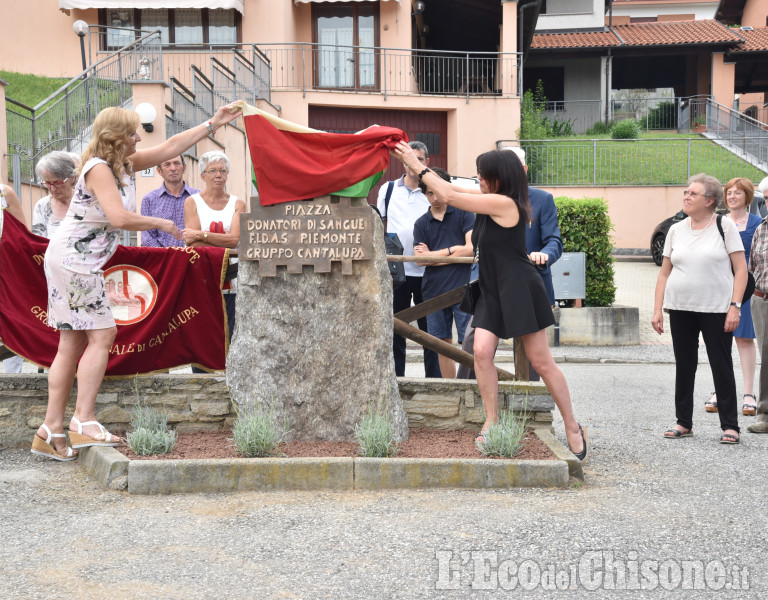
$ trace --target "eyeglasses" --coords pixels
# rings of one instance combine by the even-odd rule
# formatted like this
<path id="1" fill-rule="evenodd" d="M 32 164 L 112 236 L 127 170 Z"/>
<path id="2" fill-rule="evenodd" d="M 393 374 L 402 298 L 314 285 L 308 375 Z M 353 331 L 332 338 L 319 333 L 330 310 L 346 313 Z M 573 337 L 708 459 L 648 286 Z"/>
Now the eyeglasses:
<path id="1" fill-rule="evenodd" d="M 683 190 L 683 197 L 689 196 L 694 197 L 709 197 L 704 194 L 693 192 L 689 190 L 685 190 L 684 192 Z"/>
<path id="2" fill-rule="evenodd" d="M 213 175 L 215 176 L 217 174 L 226 175 L 229 171 L 225 169 L 210 169 L 205 171 L 206 174 Z"/>
<path id="3" fill-rule="evenodd" d="M 49 181 L 42 180 L 44 181 L 41 182 L 48 188 L 56 188 L 61 186 L 69 180 L 70 179 L 69 177 L 63 180 Z"/>

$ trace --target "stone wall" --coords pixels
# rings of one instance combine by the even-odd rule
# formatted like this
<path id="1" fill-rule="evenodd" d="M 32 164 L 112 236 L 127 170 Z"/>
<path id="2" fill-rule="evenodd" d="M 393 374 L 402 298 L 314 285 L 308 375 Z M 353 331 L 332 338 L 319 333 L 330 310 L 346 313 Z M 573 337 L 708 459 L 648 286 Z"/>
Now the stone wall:
<path id="1" fill-rule="evenodd" d="M 181 432 L 208 429 L 231 429 L 235 416 L 224 376 L 208 374 L 156 374 L 123 379 L 105 380 L 97 397 L 96 412 L 99 419 L 105 426 L 115 431 L 123 431 L 128 427 L 131 411 L 138 401 L 157 408 L 168 414 L 169 425 Z M 448 429 L 479 428 L 484 420 L 482 402 L 475 381 L 457 380 L 399 378 L 398 385 L 410 428 L 427 427 Z M 47 400 L 47 374 L 0 374 L 0 447 L 21 447 L 29 445 L 36 430 L 44 419 Z M 532 425 L 551 426 L 554 404 L 543 384 L 534 382 L 506 382 L 500 384 L 500 407 L 525 408 Z M 75 395 L 73 391 L 65 422 L 66 427 L 74 409 Z"/>

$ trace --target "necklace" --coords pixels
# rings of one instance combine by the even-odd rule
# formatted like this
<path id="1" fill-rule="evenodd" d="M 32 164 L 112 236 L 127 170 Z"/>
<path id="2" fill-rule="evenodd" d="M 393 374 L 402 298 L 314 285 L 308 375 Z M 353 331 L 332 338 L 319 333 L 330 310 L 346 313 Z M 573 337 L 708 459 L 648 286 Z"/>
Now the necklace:
<path id="1" fill-rule="evenodd" d="M 693 230 L 692 224 L 692 220 L 689 216 L 689 227 L 693 236 L 698 236 L 702 234 L 710 227 L 715 216 L 714 212 L 710 218 L 708 223 L 706 227 L 700 230 Z"/>
<path id="2" fill-rule="evenodd" d="M 734 222 L 734 223 L 738 225 L 742 225 L 746 223 L 748 216 L 746 212 L 743 217 L 739 218 L 738 219 L 734 218 L 732 211 L 729 215 L 729 216 Z"/>

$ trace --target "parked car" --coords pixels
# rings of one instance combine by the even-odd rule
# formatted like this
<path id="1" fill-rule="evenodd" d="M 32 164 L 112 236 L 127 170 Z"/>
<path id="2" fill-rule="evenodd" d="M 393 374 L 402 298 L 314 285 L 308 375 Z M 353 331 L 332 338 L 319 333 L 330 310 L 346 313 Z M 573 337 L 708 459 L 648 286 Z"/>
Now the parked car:
<path id="1" fill-rule="evenodd" d="M 657 266 L 661 266 L 663 259 L 663 252 L 666 236 L 669 230 L 672 225 L 688 217 L 682 210 L 673 216 L 666 219 L 657 225 L 652 234 L 651 238 L 650 249 L 653 260 Z M 750 206 L 750 212 L 764 218 L 768 213 L 765 200 L 762 194 L 757 190 L 755 190 L 753 200 Z"/>
<path id="2" fill-rule="evenodd" d="M 663 221 L 656 226 L 651 237 L 650 249 L 653 260 L 657 266 L 661 266 L 663 259 L 663 251 L 667 234 L 672 225 L 687 218 L 687 214 L 680 210 L 679 212 Z"/>

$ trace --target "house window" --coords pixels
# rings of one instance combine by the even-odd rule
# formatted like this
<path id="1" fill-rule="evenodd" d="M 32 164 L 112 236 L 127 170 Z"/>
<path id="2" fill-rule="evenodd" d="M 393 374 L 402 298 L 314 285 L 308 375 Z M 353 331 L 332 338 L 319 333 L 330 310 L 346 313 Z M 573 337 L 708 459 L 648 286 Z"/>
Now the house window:
<path id="1" fill-rule="evenodd" d="M 161 37 L 163 45 L 173 44 L 182 45 L 205 43 L 216 44 L 236 44 L 239 38 L 240 14 L 236 10 L 212 9 L 99 9 L 99 23 L 106 28 L 106 35 L 102 45 L 109 49 L 115 49 L 136 40 L 136 30 L 150 31 L 160 29 Z"/>
<path id="2" fill-rule="evenodd" d="M 343 88 L 376 88 L 378 78 L 377 60 L 375 51 L 378 41 L 378 3 L 368 3 L 361 5 L 335 4 L 331 6 L 313 4 L 313 35 L 317 48 L 315 64 L 316 83 L 318 87 Z"/>

